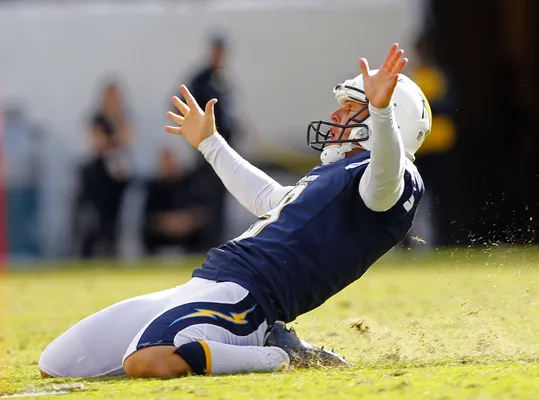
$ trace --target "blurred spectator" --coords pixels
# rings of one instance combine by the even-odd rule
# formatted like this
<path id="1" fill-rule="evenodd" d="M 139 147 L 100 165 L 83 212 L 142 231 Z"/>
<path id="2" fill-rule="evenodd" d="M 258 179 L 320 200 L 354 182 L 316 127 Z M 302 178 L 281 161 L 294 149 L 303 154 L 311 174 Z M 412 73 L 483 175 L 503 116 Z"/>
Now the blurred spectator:
<path id="1" fill-rule="evenodd" d="M 132 130 L 119 88 L 116 83 L 112 82 L 106 85 L 103 91 L 101 103 L 90 121 L 89 132 L 91 147 L 91 153 L 89 161 L 82 166 L 79 176 L 79 189 L 76 206 L 75 225 L 80 255 L 85 258 L 100 257 L 115 257 L 117 252 L 119 216 L 124 193 L 131 179 L 132 167 L 132 161 L 129 154 L 129 149 L 132 139 Z"/>
<path id="2" fill-rule="evenodd" d="M 199 104 L 204 105 L 213 98 L 217 98 L 219 100 L 214 109 L 217 127 L 219 132 L 232 147 L 235 139 L 234 134 L 236 130 L 233 103 L 233 86 L 226 65 L 226 60 L 228 53 L 228 45 L 224 36 L 215 36 L 210 39 L 208 58 L 207 62 L 196 72 L 187 85 L 189 89 Z"/>
<path id="3" fill-rule="evenodd" d="M 9 258 L 33 258 L 41 256 L 41 250 L 39 242 L 38 225 L 40 202 L 39 188 L 40 180 L 39 174 L 41 167 L 40 149 L 42 145 L 43 135 L 39 127 L 30 121 L 21 107 L 6 107 L 4 114 L 4 147 L 3 151 L 5 166 L 6 204 L 8 248 Z"/>
<path id="4" fill-rule="evenodd" d="M 208 61 L 195 73 L 193 78 L 189 80 L 187 86 L 202 107 L 211 99 L 216 97 L 219 101 L 215 106 L 215 114 L 217 130 L 233 148 L 239 129 L 238 122 L 235 116 L 233 101 L 233 86 L 226 68 L 226 58 L 228 54 L 228 44 L 224 36 L 216 35 L 211 38 L 209 45 Z M 210 224 L 205 228 L 204 241 L 205 239 L 204 251 L 220 244 L 223 239 L 225 217 L 224 208 L 227 191 L 221 181 L 201 155 L 197 155 L 197 173 L 202 179 L 201 184 L 205 185 L 204 193 L 208 196 L 204 201 L 208 206 Z"/>
<path id="5" fill-rule="evenodd" d="M 146 253 L 152 255 L 169 250 L 186 253 L 195 253 L 201 251 L 200 245 L 204 234 L 203 229 L 206 224 L 206 211 L 197 190 L 196 174 L 187 174 L 180 166 L 172 151 L 163 148 L 159 155 L 157 177 L 148 183 L 146 204 L 144 211 L 143 234 L 143 242 Z"/>
<path id="6" fill-rule="evenodd" d="M 448 74 L 436 62 L 433 58 L 433 50 L 432 35 L 426 31 L 417 38 L 415 49 L 415 63 L 411 72 L 411 78 L 420 86 L 430 103 L 433 119 L 431 132 L 418 152 L 416 163 L 423 177 L 427 190 L 422 203 L 418 211 L 417 222 L 412 235 L 417 235 L 426 242 L 427 247 L 449 244 L 451 240 L 451 225 L 454 218 L 455 202 L 454 194 L 455 190 L 454 161 L 453 149 L 456 141 L 456 130 L 452 117 L 454 110 L 454 101 Z"/>

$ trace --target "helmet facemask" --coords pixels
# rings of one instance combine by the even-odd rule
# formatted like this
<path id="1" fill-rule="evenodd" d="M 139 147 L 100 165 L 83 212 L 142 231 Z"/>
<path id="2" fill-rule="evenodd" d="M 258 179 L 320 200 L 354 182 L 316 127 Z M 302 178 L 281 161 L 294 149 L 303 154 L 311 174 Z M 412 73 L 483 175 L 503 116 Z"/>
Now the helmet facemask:
<path id="1" fill-rule="evenodd" d="M 358 118 L 364 111 L 368 109 L 368 104 L 367 104 L 351 117 L 347 121 L 345 124 L 339 124 L 329 121 L 320 120 L 311 122 L 308 127 L 307 136 L 307 141 L 310 147 L 318 151 L 323 151 L 328 144 L 333 144 L 356 143 L 363 141 L 368 140 L 370 136 L 370 130 L 369 125 L 365 122 L 369 117 L 368 113 L 364 118 Z M 340 133 L 338 134 L 336 139 L 332 139 L 331 129 L 332 127 L 340 129 Z M 351 129 L 350 134 L 347 139 L 342 139 L 347 129 Z"/>
<path id="2" fill-rule="evenodd" d="M 358 103 L 365 104 L 362 108 L 348 119 L 345 124 L 338 124 L 331 121 L 320 120 L 311 122 L 308 127 L 307 134 L 307 142 L 310 147 L 318 151 L 322 152 L 322 161 L 328 151 L 334 152 L 331 162 L 337 161 L 345 157 L 345 153 L 349 152 L 356 148 L 361 148 L 360 143 L 369 139 L 371 134 L 370 124 L 366 122 L 369 118 L 369 114 L 362 118 L 358 117 L 368 109 L 368 101 L 363 90 L 349 84 L 348 80 L 336 86 L 333 90 L 335 94 L 342 93 L 346 94 L 340 100 L 341 105 L 347 100 L 353 101 Z M 334 140 L 331 135 L 331 128 L 337 128 L 339 130 Z M 347 129 L 350 129 L 350 133 L 346 139 L 343 138 Z"/>

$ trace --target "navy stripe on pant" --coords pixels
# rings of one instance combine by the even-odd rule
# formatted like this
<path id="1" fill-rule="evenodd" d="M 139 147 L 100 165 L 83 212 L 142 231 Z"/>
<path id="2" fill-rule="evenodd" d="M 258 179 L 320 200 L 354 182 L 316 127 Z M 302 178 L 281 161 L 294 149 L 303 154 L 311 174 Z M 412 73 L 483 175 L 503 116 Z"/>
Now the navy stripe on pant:
<path id="1" fill-rule="evenodd" d="M 173 308 L 160 315 L 146 328 L 137 345 L 137 350 L 147 347 L 162 345 L 174 345 L 174 339 L 176 335 L 187 327 L 198 324 L 210 324 L 224 328 L 236 336 L 246 336 L 254 333 L 265 320 L 265 315 L 252 295 L 248 294 L 245 298 L 235 304 L 207 302 L 196 302 L 184 304 Z"/>

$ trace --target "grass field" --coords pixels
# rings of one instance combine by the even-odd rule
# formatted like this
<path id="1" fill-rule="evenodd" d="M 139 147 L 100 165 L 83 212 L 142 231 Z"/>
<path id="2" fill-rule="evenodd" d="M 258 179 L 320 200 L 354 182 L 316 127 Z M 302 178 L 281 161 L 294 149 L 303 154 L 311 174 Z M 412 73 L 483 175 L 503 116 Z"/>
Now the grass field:
<path id="1" fill-rule="evenodd" d="M 174 286 L 187 280 L 196 261 L 183 264 L 183 268 L 151 263 L 134 269 L 103 265 L 73 265 L 68 268 L 6 273 L 0 277 L 1 324 L 0 329 L 0 398 L 51 393 L 65 393 L 61 398 L 210 399 L 327 399 L 534 399 L 539 397 L 539 289 L 539 250 L 533 249 L 485 249 L 462 249 L 429 255 L 395 251 L 375 266 L 360 280 L 316 310 L 301 317 L 292 324 L 300 336 L 314 344 L 331 346 L 346 357 L 353 368 L 328 370 L 291 370 L 279 373 L 212 377 L 191 377 L 172 380 L 133 380 L 125 378 L 93 379 L 39 379 L 36 364 L 42 349 L 55 337 L 81 318 L 121 299 Z"/>

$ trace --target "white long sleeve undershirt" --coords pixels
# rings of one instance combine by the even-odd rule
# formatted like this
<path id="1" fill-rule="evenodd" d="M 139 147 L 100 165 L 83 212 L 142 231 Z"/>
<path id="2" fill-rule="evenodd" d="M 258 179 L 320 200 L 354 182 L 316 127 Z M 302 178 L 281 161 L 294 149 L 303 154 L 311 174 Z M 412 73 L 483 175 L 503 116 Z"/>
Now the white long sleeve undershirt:
<path id="1" fill-rule="evenodd" d="M 372 120 L 372 137 L 371 160 L 360 181 L 359 192 L 367 207 L 374 211 L 386 211 L 395 205 L 404 191 L 404 174 L 406 158 L 399 131 L 393 116 L 393 106 L 383 109 L 377 109 L 370 104 L 369 108 Z M 199 144 L 198 149 L 213 168 L 231 194 L 248 210 L 256 216 L 263 215 L 277 206 L 279 202 L 293 187 L 289 186 L 283 186 L 244 159 L 226 143 L 219 133 L 215 133 Z"/>
<path id="2" fill-rule="evenodd" d="M 401 197 L 404 190 L 404 176 L 406 157 L 400 133 L 393 114 L 393 104 L 383 109 L 378 109 L 369 104 L 369 110 L 372 120 L 371 159 L 360 181 L 359 192 L 365 204 L 369 209 L 379 212 L 386 211 L 395 205 Z"/>
<path id="3" fill-rule="evenodd" d="M 226 142 L 219 133 L 215 133 L 207 138 L 198 146 L 198 150 L 203 154 L 205 158 L 211 165 L 229 192 L 248 210 L 256 216 L 261 216 L 276 207 L 281 199 L 294 187 L 290 186 L 283 186 L 244 159 L 233 149 Z"/>

